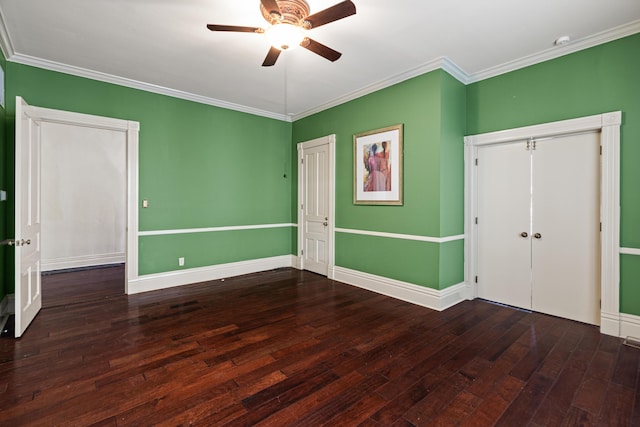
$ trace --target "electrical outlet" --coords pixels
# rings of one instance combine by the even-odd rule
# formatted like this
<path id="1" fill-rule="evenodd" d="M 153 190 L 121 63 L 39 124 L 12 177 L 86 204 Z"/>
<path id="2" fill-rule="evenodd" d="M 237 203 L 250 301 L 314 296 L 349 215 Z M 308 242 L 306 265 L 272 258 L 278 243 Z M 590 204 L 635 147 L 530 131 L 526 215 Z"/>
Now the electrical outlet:
<path id="1" fill-rule="evenodd" d="M 185 261 L 184 257 L 180 257 L 178 260 L 179 266 L 184 266 L 185 262 Z"/>

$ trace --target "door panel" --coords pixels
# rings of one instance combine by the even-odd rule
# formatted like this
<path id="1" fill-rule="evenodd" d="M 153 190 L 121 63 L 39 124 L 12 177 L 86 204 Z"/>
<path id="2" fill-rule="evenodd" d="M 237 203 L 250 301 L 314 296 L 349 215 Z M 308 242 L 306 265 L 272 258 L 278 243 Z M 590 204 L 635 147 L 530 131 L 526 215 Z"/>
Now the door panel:
<path id="1" fill-rule="evenodd" d="M 599 209 L 600 199 L 599 188 L 600 176 L 599 133 L 568 136 L 537 142 L 533 157 L 533 188 L 532 231 L 542 236 L 532 239 L 532 275 L 533 281 L 532 310 L 593 324 L 600 324 L 600 252 Z"/>
<path id="2" fill-rule="evenodd" d="M 29 116 L 27 104 L 18 96 L 16 101 L 15 202 L 15 234 L 16 238 L 15 271 L 15 336 L 20 337 L 40 310 L 42 305 L 41 297 L 40 252 L 41 247 L 40 170 L 40 125 Z"/>
<path id="3" fill-rule="evenodd" d="M 329 144 L 324 144 L 305 149 L 303 158 L 304 172 L 303 228 L 303 264 L 305 269 L 324 275 L 328 275 L 328 245 L 329 195 L 328 181 L 329 167 Z"/>
<path id="4" fill-rule="evenodd" d="M 478 148 L 478 187 L 478 297 L 524 308 L 530 308 L 531 304 L 530 233 L 530 205 L 531 201 L 530 182 L 530 154 L 524 142 Z M 528 237 L 522 237 L 520 233 L 526 233 Z"/>

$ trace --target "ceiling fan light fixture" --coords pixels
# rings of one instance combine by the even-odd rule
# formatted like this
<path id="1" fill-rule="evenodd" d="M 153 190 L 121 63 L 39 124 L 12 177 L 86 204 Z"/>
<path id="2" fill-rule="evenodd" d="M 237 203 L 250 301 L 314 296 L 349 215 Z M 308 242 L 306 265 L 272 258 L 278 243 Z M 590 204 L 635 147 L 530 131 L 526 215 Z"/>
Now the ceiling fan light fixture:
<path id="1" fill-rule="evenodd" d="M 265 32 L 265 34 L 271 46 L 281 50 L 285 50 L 299 46 L 305 37 L 304 30 L 303 28 L 291 24 L 283 23 L 276 24 L 268 28 Z"/>

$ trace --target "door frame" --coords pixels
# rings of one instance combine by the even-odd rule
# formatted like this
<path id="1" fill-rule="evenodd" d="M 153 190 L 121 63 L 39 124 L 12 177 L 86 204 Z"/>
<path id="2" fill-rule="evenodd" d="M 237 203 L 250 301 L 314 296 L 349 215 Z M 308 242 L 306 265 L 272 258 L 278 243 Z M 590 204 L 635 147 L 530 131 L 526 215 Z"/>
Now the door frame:
<path id="1" fill-rule="evenodd" d="M 304 260 L 301 252 L 304 245 L 304 221 L 301 201 L 304 200 L 305 192 L 304 184 L 305 166 L 303 161 L 304 157 L 304 150 L 323 145 L 328 145 L 329 150 L 328 161 L 328 198 L 329 219 L 327 228 L 328 236 L 327 244 L 328 248 L 327 264 L 328 262 L 327 276 L 330 280 L 334 278 L 335 256 L 335 168 L 335 144 L 336 138 L 335 134 L 326 136 L 303 142 L 297 143 L 298 159 L 298 184 L 297 221 L 298 225 L 297 238 L 297 269 L 304 270 Z"/>
<path id="2" fill-rule="evenodd" d="M 475 221 L 477 214 L 477 171 L 475 167 L 478 147 L 488 145 L 505 143 L 532 138 L 538 139 L 592 131 L 599 131 L 601 135 L 600 143 L 602 151 L 600 162 L 600 216 L 602 224 L 600 261 L 601 265 L 601 316 L 600 333 L 616 336 L 620 335 L 619 287 L 620 275 L 619 263 L 620 195 L 620 127 L 622 120 L 622 111 L 618 111 L 590 116 L 469 136 L 464 137 L 465 151 L 465 221 L 465 280 L 468 299 L 478 298 L 478 290 L 476 281 L 478 252 L 478 239 Z"/>
<path id="3" fill-rule="evenodd" d="M 130 284 L 138 278 L 138 196 L 139 174 L 138 170 L 139 148 L 139 132 L 140 126 L 139 122 L 66 111 L 33 106 L 29 106 L 28 111 L 34 121 L 53 123 L 123 132 L 126 140 L 126 190 L 127 194 L 125 202 L 126 206 L 125 253 L 125 293 L 129 294 Z M 19 103 L 22 98 L 18 96 L 15 101 Z"/>

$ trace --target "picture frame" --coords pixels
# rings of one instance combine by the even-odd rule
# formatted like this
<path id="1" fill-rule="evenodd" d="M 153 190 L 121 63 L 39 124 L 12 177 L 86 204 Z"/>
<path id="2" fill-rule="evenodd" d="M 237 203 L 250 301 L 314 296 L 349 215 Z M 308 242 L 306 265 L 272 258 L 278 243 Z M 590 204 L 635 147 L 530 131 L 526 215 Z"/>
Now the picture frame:
<path id="1" fill-rule="evenodd" d="M 391 126 L 360 133 L 353 135 L 354 151 L 354 205 L 403 205 L 403 124 L 398 124 Z"/>

